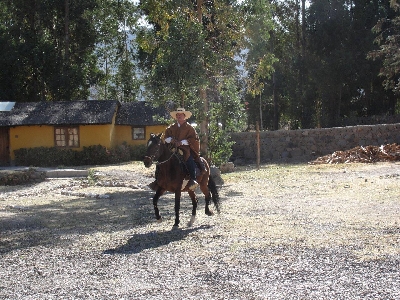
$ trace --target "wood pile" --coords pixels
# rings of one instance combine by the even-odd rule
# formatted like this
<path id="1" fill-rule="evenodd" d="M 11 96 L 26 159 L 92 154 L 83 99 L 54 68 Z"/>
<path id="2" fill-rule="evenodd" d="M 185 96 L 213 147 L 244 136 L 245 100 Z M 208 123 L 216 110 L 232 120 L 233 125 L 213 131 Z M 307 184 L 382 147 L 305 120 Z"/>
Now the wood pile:
<path id="1" fill-rule="evenodd" d="M 310 164 L 328 164 L 351 163 L 370 163 L 379 162 L 396 161 L 400 161 L 400 145 L 395 144 L 389 144 L 378 146 L 358 146 L 346 151 L 335 151 L 334 153 L 320 157 L 315 160 L 310 162 Z"/>

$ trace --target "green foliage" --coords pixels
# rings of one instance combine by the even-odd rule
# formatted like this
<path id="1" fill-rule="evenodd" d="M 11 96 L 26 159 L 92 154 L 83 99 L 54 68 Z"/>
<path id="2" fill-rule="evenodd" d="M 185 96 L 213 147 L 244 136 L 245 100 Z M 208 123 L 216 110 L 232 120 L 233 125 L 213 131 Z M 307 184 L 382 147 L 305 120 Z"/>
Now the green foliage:
<path id="1" fill-rule="evenodd" d="M 87 79 L 95 67 L 93 57 L 93 50 L 96 39 L 96 32 L 90 13 L 96 6 L 97 0 L 77 1 L 67 1 L 62 5 L 57 1 L 48 1 L 43 5 L 38 5 L 34 2 L 23 0 L 16 1 L 2 1 L 0 8 L 0 24 L 0 37 L 2 54 L 0 58 L 0 99 L 19 101 L 44 101 L 82 99 L 87 99 L 89 87 Z"/>
<path id="2" fill-rule="evenodd" d="M 245 120 L 246 116 L 234 83 L 230 80 L 226 79 L 214 88 L 218 91 L 213 94 L 217 97 L 210 103 L 209 125 L 208 128 L 210 137 L 208 145 L 209 149 L 209 158 L 212 164 L 219 166 L 224 163 L 228 162 L 232 154 L 232 146 L 234 142 L 230 140 L 230 133 L 233 132 L 242 130 L 245 126 Z"/>
<path id="3" fill-rule="evenodd" d="M 172 102 L 177 106 L 183 106 L 193 111 L 195 120 L 203 131 L 199 136 L 207 135 L 209 144 L 207 156 L 212 156 L 214 162 L 219 163 L 229 158 L 229 144 L 223 139 L 230 136 L 226 133 L 236 127 L 228 125 L 233 120 L 240 124 L 242 118 L 236 118 L 240 105 L 237 61 L 235 57 L 239 52 L 243 43 L 243 18 L 238 7 L 227 1 L 204 1 L 200 11 L 196 1 L 164 1 L 146 0 L 141 2 L 141 8 L 152 26 L 141 31 L 138 35 L 138 41 L 140 48 L 140 65 L 146 73 L 146 90 L 148 99 L 159 104 L 164 104 Z M 225 106 L 225 110 L 214 110 L 221 103 Z M 215 122 L 223 124 L 222 133 Z M 208 131 L 204 123 L 210 123 Z M 224 91 L 230 90 L 230 96 Z M 218 114 L 219 118 L 211 119 Z"/>
<path id="4" fill-rule="evenodd" d="M 122 144 L 110 150 L 111 158 L 112 163 L 117 163 L 131 160 L 131 149 L 132 147 L 125 142 Z"/>
<path id="5" fill-rule="evenodd" d="M 136 75 L 137 69 L 135 58 L 136 46 L 132 41 L 137 26 L 138 18 L 136 11 L 136 6 L 132 1 L 126 0 L 101 0 L 99 5 L 93 13 L 97 22 L 98 36 L 95 52 L 98 59 L 98 67 L 101 71 L 95 74 L 97 75 L 92 84 L 92 97 L 98 99 L 114 99 L 122 101 L 135 101 L 139 91 L 140 81 Z"/>
<path id="6" fill-rule="evenodd" d="M 270 41 L 270 33 L 274 26 L 272 21 L 270 4 L 266 1 L 252 0 L 247 0 L 244 5 L 249 14 L 246 14 L 246 46 L 249 50 L 247 54 L 246 67 L 249 73 L 247 88 L 250 94 L 254 97 L 261 94 L 263 90 L 267 79 L 270 79 L 274 71 L 273 65 L 278 61 L 273 52 L 273 47 Z"/>
<path id="7" fill-rule="evenodd" d="M 72 150 L 68 149 L 61 149 L 54 147 L 37 147 L 35 148 L 22 148 L 14 151 L 15 155 L 15 161 L 16 165 L 23 166 L 28 166 L 45 167 L 49 166 L 70 165 L 75 165 L 77 161 L 76 158 L 76 152 Z"/>
<path id="8" fill-rule="evenodd" d="M 146 153 L 147 148 L 146 145 L 136 145 L 138 146 L 131 147 L 130 150 L 130 154 L 131 160 L 138 161 L 142 161 Z"/>
<path id="9" fill-rule="evenodd" d="M 239 103 L 248 102 L 248 123 L 253 124 L 261 119 L 263 129 L 324 127 L 339 126 L 343 118 L 399 113 L 400 77 L 399 39 L 400 22 L 398 1 L 326 0 L 297 0 L 277 1 L 255 0 L 233 1 L 202 1 L 201 14 L 196 0 L 145 0 L 139 1 L 121 0 L 41 1 L 16 0 L 0 1 L 0 100 L 13 101 L 53 101 L 95 98 L 135 101 L 142 85 L 146 100 L 161 105 L 183 106 L 195 112 L 196 122 L 202 125 L 202 134 L 208 135 L 205 123 L 210 123 L 208 140 L 213 143 L 214 119 L 216 106 L 223 98 L 224 114 L 232 116 Z M 124 150 L 110 150 L 111 161 L 117 161 L 119 156 L 127 156 Z M 239 97 L 223 97 L 224 87 L 229 80 L 230 91 Z M 150 26 L 139 26 L 139 17 L 145 17 Z M 219 120 L 224 129 L 229 120 Z M 240 64 L 246 68 L 242 72 L 235 68 Z M 244 48 L 247 53 L 240 56 L 242 63 L 237 58 Z M 106 154 L 97 153 L 102 160 Z"/>
<path id="10" fill-rule="evenodd" d="M 93 146 L 83 147 L 83 149 L 79 154 L 79 162 L 83 165 L 93 165 L 97 164 L 99 165 L 108 164 L 112 162 L 111 153 L 107 148 L 101 145 L 91 145 Z"/>
<path id="11" fill-rule="evenodd" d="M 96 173 L 94 169 L 89 169 L 88 172 L 88 183 L 91 185 L 95 185 L 99 178 L 98 177 L 95 173 Z"/>
<path id="12" fill-rule="evenodd" d="M 368 55 L 368 57 L 375 60 L 380 58 L 383 62 L 383 66 L 380 71 L 379 75 L 385 78 L 383 84 L 386 90 L 391 90 L 398 95 L 400 95 L 400 41 L 400 4 L 396 1 L 391 1 L 391 7 L 393 11 L 383 18 L 379 20 L 373 28 L 373 30 L 377 35 L 375 42 L 380 46 L 378 50 L 371 51 Z"/>
<path id="13" fill-rule="evenodd" d="M 194 17 L 194 11 L 184 7 L 176 9 L 176 11 L 167 9 L 168 13 L 163 20 L 153 20 L 153 22 L 168 22 L 168 32 L 165 28 L 159 32 L 151 29 L 154 33 L 146 32 L 141 33 L 139 39 L 141 50 L 148 52 L 141 64 L 146 68 L 147 73 L 146 88 L 148 95 L 156 102 L 164 104 L 169 101 L 173 101 L 179 105 L 183 105 L 189 95 L 194 92 L 201 86 L 206 84 L 206 67 L 204 63 L 204 52 L 207 47 L 204 34 L 202 30 L 202 26 Z M 151 63 L 147 65 L 143 64 L 149 59 L 151 59 Z M 156 46 L 148 46 L 155 43 L 156 41 Z M 174 17 L 170 18 L 171 13 Z"/>
<path id="14" fill-rule="evenodd" d="M 70 149 L 62 149 L 54 147 L 50 147 L 22 148 L 14 151 L 15 155 L 15 164 L 19 166 L 51 167 L 64 166 L 95 165 L 102 165 L 137 160 L 142 160 L 145 154 L 146 149 L 146 145 L 130 146 L 125 143 L 110 150 L 101 145 L 94 145 L 87 147 L 83 147 L 83 151 L 78 151 Z"/>
<path id="15" fill-rule="evenodd" d="M 234 142 L 230 140 L 230 136 L 228 132 L 222 129 L 218 123 L 213 122 L 209 124 L 209 129 L 212 134 L 212 140 L 211 138 L 208 145 L 209 147 L 209 157 L 211 161 L 212 165 L 219 166 L 224 163 L 228 162 L 232 154 L 232 146 Z"/>

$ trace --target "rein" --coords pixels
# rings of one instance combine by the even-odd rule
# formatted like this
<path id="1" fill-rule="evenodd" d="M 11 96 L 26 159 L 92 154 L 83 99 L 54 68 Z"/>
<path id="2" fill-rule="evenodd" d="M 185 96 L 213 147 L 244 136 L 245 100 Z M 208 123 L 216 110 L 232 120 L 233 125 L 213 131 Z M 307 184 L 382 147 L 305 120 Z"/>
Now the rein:
<path id="1" fill-rule="evenodd" d="M 174 155 L 178 157 L 176 158 L 179 158 L 176 153 L 177 152 L 172 152 L 169 158 L 163 161 L 159 162 L 158 161 L 154 162 L 156 165 L 160 165 L 165 163 L 169 161 Z M 159 141 L 158 143 L 158 147 L 159 146 L 157 150 L 154 154 L 150 156 L 145 156 L 150 159 L 152 160 L 150 161 L 154 161 L 154 159 L 160 150 L 161 148 L 161 141 Z M 170 151 L 171 153 L 171 149 L 169 149 Z"/>
<path id="2" fill-rule="evenodd" d="M 161 162 L 157 162 L 159 161 L 155 162 L 156 165 L 160 165 L 165 163 L 169 161 L 172 157 L 173 156 L 177 154 L 173 153 L 172 153 L 170 157 L 168 159 Z"/>

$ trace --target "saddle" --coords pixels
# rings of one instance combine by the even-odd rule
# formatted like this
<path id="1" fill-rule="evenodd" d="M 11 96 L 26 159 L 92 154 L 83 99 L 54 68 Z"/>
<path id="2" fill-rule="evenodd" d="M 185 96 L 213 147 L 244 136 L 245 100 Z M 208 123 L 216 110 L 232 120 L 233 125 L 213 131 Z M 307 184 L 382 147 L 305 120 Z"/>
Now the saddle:
<path id="1" fill-rule="evenodd" d="M 182 172 L 185 173 L 185 179 L 188 179 L 189 177 L 189 173 L 188 169 L 184 160 L 183 152 L 181 149 L 177 148 L 173 148 L 172 147 L 171 152 L 175 153 L 179 161 Z M 199 166 L 199 162 L 195 161 L 196 168 L 195 169 L 196 177 L 200 175 L 201 173 L 201 166 Z M 203 163 L 203 167 L 205 170 L 205 167 Z"/>

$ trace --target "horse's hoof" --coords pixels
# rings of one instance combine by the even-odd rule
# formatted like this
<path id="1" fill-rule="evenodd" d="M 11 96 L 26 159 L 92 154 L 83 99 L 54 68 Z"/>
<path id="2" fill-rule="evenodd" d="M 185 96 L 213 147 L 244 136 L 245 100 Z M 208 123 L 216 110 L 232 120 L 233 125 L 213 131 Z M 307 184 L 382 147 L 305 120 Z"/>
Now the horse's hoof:
<path id="1" fill-rule="evenodd" d="M 157 219 L 157 223 L 161 223 L 162 222 L 162 218 L 160 217 L 161 218 Z"/>
<path id="2" fill-rule="evenodd" d="M 192 227 L 195 221 L 196 216 L 195 218 L 195 216 L 191 216 L 191 218 L 187 225 L 188 227 Z"/>
<path id="3" fill-rule="evenodd" d="M 204 213 L 208 216 L 212 216 L 215 214 L 211 211 L 209 210 Z"/>
<path id="4" fill-rule="evenodd" d="M 179 230 L 179 228 L 180 230 L 179 225 L 176 225 L 174 224 L 172 228 L 172 230 Z"/>

